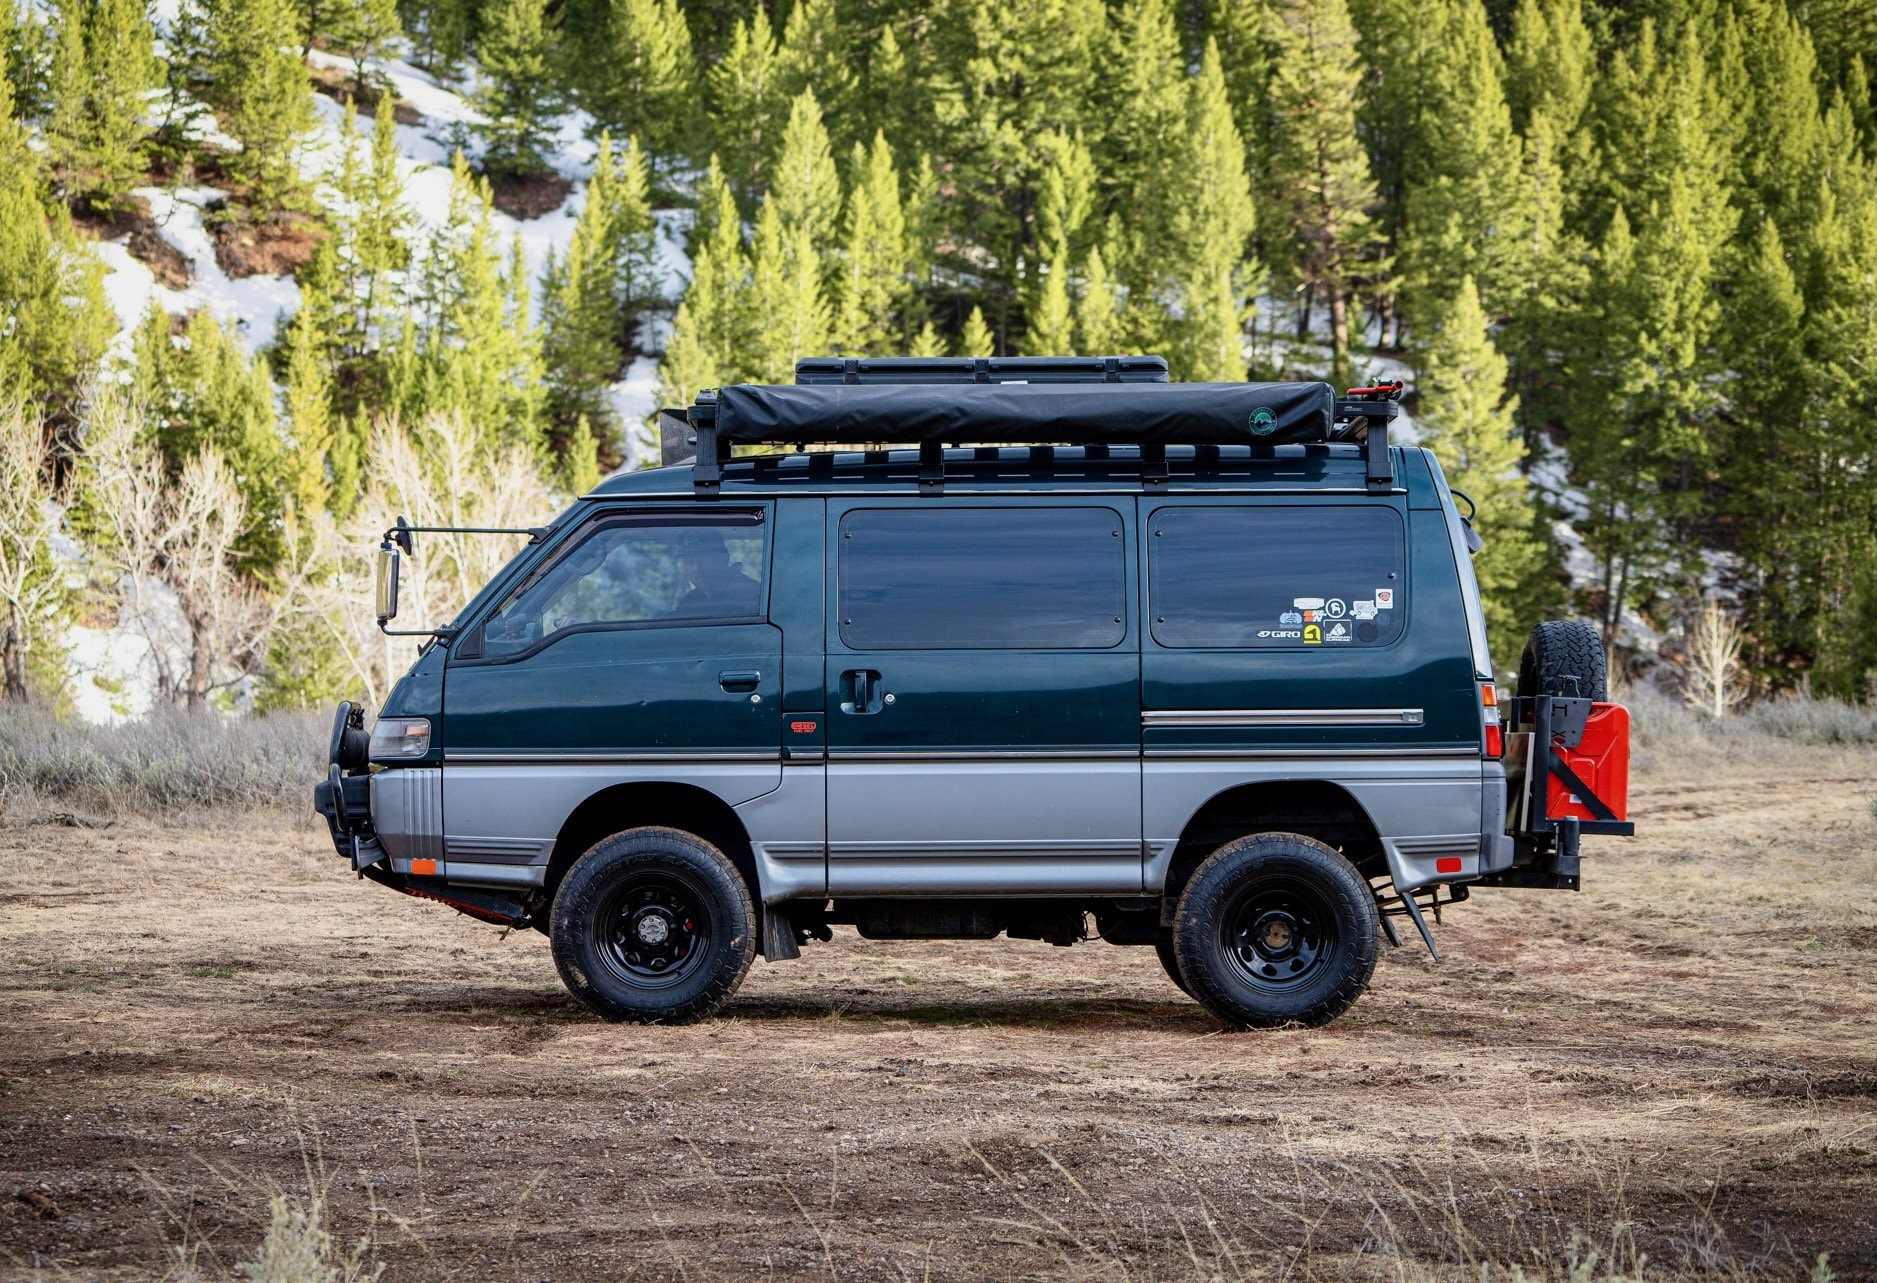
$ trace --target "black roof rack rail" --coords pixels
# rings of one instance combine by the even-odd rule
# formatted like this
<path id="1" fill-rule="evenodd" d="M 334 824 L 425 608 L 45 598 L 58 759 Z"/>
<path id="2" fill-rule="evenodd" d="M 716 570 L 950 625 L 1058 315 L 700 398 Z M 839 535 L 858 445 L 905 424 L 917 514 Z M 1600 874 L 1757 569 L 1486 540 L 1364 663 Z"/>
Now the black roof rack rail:
<path id="1" fill-rule="evenodd" d="M 1159 357 L 904 359 L 814 358 L 798 362 L 796 385 L 733 385 L 701 391 L 688 410 L 664 409 L 659 414 L 665 461 L 680 462 L 694 440 L 693 483 L 699 496 L 715 495 L 735 444 L 876 448 L 892 444 L 918 446 L 920 493 L 943 493 L 945 448 L 965 445 L 1131 445 L 1139 447 L 1143 484 L 1157 487 L 1167 481 L 1166 445 L 1267 445 L 1332 442 L 1363 443 L 1367 488 L 1385 494 L 1394 484 L 1387 425 L 1399 412 L 1400 382 L 1354 389 L 1339 398 L 1322 382 L 1177 384 L 1165 382 L 1165 360 Z M 953 385 L 955 395 L 933 395 L 932 384 Z"/>
<path id="2" fill-rule="evenodd" d="M 796 385 L 965 384 L 1049 383 L 1168 383 L 1169 377 L 1166 359 L 1158 356 L 1109 356 L 1101 357 L 1039 357 L 885 358 L 821 357 L 800 359 L 794 368 Z"/>

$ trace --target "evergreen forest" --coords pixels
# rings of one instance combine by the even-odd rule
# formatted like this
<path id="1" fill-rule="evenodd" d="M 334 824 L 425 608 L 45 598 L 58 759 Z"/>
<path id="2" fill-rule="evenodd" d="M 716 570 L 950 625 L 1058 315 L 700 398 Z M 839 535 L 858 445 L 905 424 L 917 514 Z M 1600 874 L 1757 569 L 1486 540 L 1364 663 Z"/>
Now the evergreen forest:
<path id="1" fill-rule="evenodd" d="M 232 0 L 0 0 L 0 633 L 6 700 L 135 708 L 137 681 L 155 701 L 264 709 L 379 697 L 411 652 L 372 628 L 369 560 L 391 513 L 422 523 L 539 524 L 610 469 L 648 463 L 647 414 L 724 382 L 785 380 L 808 355 L 1164 354 L 1179 380 L 1405 378 L 1412 431 L 1475 503 L 1495 660 L 1510 669 L 1531 622 L 1566 613 L 1598 622 L 1619 670 L 1640 681 L 1719 673 L 1713 707 L 1800 690 L 1869 701 L 1877 678 L 1877 14 L 1871 0 Z M 407 611 L 446 619 L 519 544 L 427 537 L 407 567 Z"/>

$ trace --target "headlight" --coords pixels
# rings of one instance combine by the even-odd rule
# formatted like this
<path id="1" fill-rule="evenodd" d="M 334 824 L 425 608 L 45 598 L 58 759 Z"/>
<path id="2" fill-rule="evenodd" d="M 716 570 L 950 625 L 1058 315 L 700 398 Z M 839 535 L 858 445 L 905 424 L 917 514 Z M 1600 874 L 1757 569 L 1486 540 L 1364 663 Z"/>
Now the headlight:
<path id="1" fill-rule="evenodd" d="M 421 758 L 428 752 L 431 736 L 430 720 L 423 718 L 378 718 L 371 733 L 369 755 L 374 760 L 387 760 Z"/>

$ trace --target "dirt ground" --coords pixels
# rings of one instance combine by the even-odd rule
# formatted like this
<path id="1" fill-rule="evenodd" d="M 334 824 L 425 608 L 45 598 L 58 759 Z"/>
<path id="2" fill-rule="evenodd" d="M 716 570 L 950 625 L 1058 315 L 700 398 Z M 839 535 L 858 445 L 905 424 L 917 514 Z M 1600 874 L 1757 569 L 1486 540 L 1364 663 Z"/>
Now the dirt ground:
<path id="1" fill-rule="evenodd" d="M 759 964 L 723 1018 L 677 1030 L 603 1025 L 566 998 L 539 934 L 501 932 L 350 877 L 319 833 L 289 816 L 177 826 L 0 827 L 0 1277 L 30 1279 L 229 1276 L 261 1239 L 270 1193 L 323 1191 L 335 1237 L 372 1236 L 390 1279 L 1021 1278 L 1480 1278 L 1478 1263 L 1522 1261 L 1552 1273 L 1574 1253 L 1648 1253 L 1651 1276 L 1802 1278 L 1825 1251 L 1839 1280 L 1877 1278 L 1877 755 L 1794 749 L 1779 760 L 1643 774 L 1633 788 L 1642 837 L 1596 845 L 1582 894 L 1482 891 L 1438 926 L 1443 965 L 1408 947 L 1387 953 L 1370 993 L 1329 1029 L 1227 1035 L 1164 978 L 1151 950 L 1016 942 L 880 944 L 843 931 L 793 964 Z"/>

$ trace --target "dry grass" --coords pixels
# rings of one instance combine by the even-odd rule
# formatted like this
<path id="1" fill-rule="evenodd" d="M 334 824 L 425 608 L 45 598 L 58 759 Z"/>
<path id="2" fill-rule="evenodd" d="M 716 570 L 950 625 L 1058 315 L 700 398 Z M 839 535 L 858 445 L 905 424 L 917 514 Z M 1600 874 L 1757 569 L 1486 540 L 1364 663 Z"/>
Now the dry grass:
<path id="1" fill-rule="evenodd" d="M 324 775 L 330 713 L 308 713 L 256 718 L 162 708 L 144 719 L 100 727 L 54 717 L 38 707 L 0 707 L 0 819 L 42 820 L 56 814 L 97 819 L 188 817 L 204 808 L 279 809 L 297 813 L 309 808 L 311 783 Z"/>

